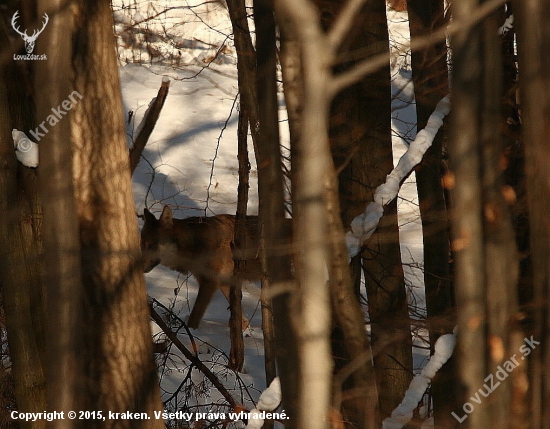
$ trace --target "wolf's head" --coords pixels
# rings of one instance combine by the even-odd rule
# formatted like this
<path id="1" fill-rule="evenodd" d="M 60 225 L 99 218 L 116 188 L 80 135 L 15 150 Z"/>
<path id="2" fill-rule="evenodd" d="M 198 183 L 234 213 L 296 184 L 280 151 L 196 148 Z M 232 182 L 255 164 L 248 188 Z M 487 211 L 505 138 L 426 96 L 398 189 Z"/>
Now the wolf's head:
<path id="1" fill-rule="evenodd" d="M 141 232 L 141 248 L 143 265 L 143 269 L 146 273 L 152 270 L 158 263 L 169 265 L 162 259 L 167 259 L 165 253 L 173 251 L 177 253 L 177 248 L 175 241 L 173 230 L 173 224 L 172 213 L 169 207 L 165 206 L 161 215 L 158 221 L 155 217 L 148 209 L 144 208 L 144 218 L 145 222 Z"/>

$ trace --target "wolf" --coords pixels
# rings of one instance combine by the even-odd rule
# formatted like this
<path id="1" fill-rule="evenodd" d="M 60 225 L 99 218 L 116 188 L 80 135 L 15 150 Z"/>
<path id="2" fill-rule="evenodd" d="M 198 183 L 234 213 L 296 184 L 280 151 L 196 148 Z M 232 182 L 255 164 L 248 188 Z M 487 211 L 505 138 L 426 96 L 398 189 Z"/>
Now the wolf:
<path id="1" fill-rule="evenodd" d="M 141 248 L 144 273 L 148 273 L 156 266 L 160 264 L 185 274 L 190 273 L 196 278 L 199 286 L 198 295 L 188 320 L 188 326 L 195 329 L 199 326 L 207 307 L 210 303 L 216 290 L 220 289 L 228 301 L 230 286 L 233 280 L 234 259 L 238 257 L 247 261 L 243 279 L 253 281 L 261 279 L 263 272 L 259 255 L 260 249 L 259 220 L 257 216 L 246 216 L 246 246 L 237 254 L 234 248 L 235 215 L 223 214 L 210 217 L 190 217 L 182 219 L 173 218 L 172 210 L 165 205 L 159 220 L 147 209 L 144 209 L 144 225 L 141 232 Z M 248 321 L 243 318 L 243 329 L 248 325 Z"/>

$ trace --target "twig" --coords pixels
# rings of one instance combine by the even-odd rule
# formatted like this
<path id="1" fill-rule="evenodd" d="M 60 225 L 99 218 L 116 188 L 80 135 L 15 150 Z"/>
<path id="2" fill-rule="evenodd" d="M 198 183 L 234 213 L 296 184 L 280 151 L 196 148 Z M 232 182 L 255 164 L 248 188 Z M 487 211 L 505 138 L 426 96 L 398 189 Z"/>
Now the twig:
<path id="1" fill-rule="evenodd" d="M 217 140 L 217 143 L 214 156 L 212 160 L 210 173 L 209 182 L 207 189 L 206 205 L 204 209 L 205 215 L 206 217 L 208 212 L 210 199 L 210 190 L 212 186 L 213 178 L 214 175 L 215 163 L 217 159 L 221 141 L 224 132 L 228 126 L 229 122 L 231 118 L 239 97 L 238 92 L 235 96 L 228 116 L 224 123 Z"/>
<path id="2" fill-rule="evenodd" d="M 180 350 L 187 359 L 208 378 L 233 408 L 237 407 L 237 403 L 235 400 L 220 381 L 205 364 L 186 347 L 179 339 L 175 333 L 171 331 L 171 330 L 154 308 L 151 302 L 150 305 L 150 312 L 152 318 L 159 327 L 170 340 L 178 350 Z"/>

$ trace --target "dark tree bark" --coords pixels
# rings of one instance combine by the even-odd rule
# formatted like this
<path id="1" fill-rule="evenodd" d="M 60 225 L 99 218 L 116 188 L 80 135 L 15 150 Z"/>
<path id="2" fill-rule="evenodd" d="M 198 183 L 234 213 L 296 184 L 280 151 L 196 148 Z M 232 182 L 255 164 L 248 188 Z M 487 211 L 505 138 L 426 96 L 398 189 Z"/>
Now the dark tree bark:
<path id="1" fill-rule="evenodd" d="M 227 3 L 229 14 L 233 29 L 235 47 L 237 54 L 237 64 L 240 101 L 247 109 L 255 153 L 258 151 L 257 143 L 259 131 L 258 106 L 257 89 L 255 84 L 256 80 L 256 51 L 253 45 L 247 19 L 248 14 L 243 0 L 229 0 Z"/>
<path id="2" fill-rule="evenodd" d="M 501 42 L 496 34 L 500 21 L 495 11 L 480 24 L 460 32 L 453 38 L 453 128 L 450 149 L 451 168 L 454 180 L 453 199 L 453 244 L 456 262 L 456 295 L 459 333 L 458 354 L 459 373 L 465 400 L 477 394 L 488 374 L 494 374 L 509 356 L 514 356 L 521 344 L 522 338 L 516 325 L 518 265 L 516 242 L 509 209 L 505 197 L 507 193 L 504 178 L 505 139 L 501 133 L 504 128 L 502 109 L 502 71 Z M 470 427 L 510 427 L 510 415 L 512 408 L 512 383 L 524 369 L 523 368 L 499 385 L 499 389 L 491 392 L 491 401 L 479 404 L 465 416 Z M 455 20 L 468 16 L 480 5 L 476 1 L 453 4 Z"/>
<path id="3" fill-rule="evenodd" d="M 503 113 L 505 156 L 500 158 L 503 164 L 500 168 L 505 168 L 504 175 L 506 201 L 510 208 L 519 262 L 519 269 L 517 287 L 517 302 L 520 312 L 514 322 L 520 324 L 524 335 L 520 337 L 519 329 L 515 329 L 515 339 L 512 339 L 512 350 L 519 345 L 514 344 L 517 340 L 522 341 L 525 335 L 530 335 L 533 328 L 532 324 L 533 318 L 533 277 L 531 261 L 529 230 L 529 212 L 526 191 L 525 150 L 521 132 L 521 124 L 518 95 L 518 72 L 516 50 L 516 25 L 501 36 L 502 41 L 503 97 Z M 515 429 L 525 429 L 529 427 L 532 414 L 530 409 L 529 390 L 525 388 L 525 380 L 528 380 L 528 365 L 522 365 L 512 374 L 512 395 L 510 411 L 511 417 L 510 426 Z M 505 10 L 500 11 L 500 24 L 514 14 L 512 3 L 507 1 Z"/>
<path id="4" fill-rule="evenodd" d="M 72 57 L 73 86 L 83 97 L 73 109 L 72 128 L 74 186 L 80 232 L 82 278 L 84 297 L 81 312 L 86 329 L 81 333 L 85 347 L 81 354 L 86 370 L 84 383 L 87 396 L 87 409 L 107 412 L 145 412 L 153 418 L 153 410 L 162 410 L 153 355 L 147 300 L 140 260 L 139 240 L 132 195 L 124 128 L 121 116 L 122 107 L 112 25 L 112 17 L 109 1 L 82 0 L 76 3 Z M 87 421 L 87 427 L 148 428 L 160 428 L 164 426 L 163 421 L 152 418 L 148 420 L 129 420 Z"/>
<path id="5" fill-rule="evenodd" d="M 254 4 L 256 35 L 257 66 L 255 80 L 255 89 L 257 96 L 259 132 L 257 136 L 256 157 L 258 172 L 259 211 L 262 228 L 266 266 L 266 275 L 269 287 L 266 291 L 269 297 L 265 299 L 272 306 L 275 337 L 275 349 L 283 396 L 283 406 L 291 419 L 284 425 L 289 428 L 296 427 L 297 421 L 298 393 L 297 389 L 298 381 L 298 341 L 291 323 L 293 317 L 290 295 L 295 286 L 293 279 L 290 249 L 291 232 L 285 214 L 284 182 L 282 168 L 279 133 L 276 62 L 277 58 L 275 23 L 272 0 L 255 0 Z M 251 127 L 257 126 L 250 120 Z"/>
<path id="6" fill-rule="evenodd" d="M 518 331 L 514 320 L 517 310 L 518 257 L 509 207 L 504 197 L 505 193 L 502 159 L 505 155 L 505 139 L 502 133 L 504 126 L 502 110 L 502 69 L 501 42 L 497 33 L 500 22 L 501 13 L 493 13 L 484 21 L 482 29 L 483 66 L 483 99 L 480 136 L 483 147 L 481 158 L 483 162 L 482 182 L 483 186 L 483 207 L 485 262 L 487 295 L 488 329 L 487 334 L 489 347 L 488 372 L 494 374 L 506 358 L 497 352 L 504 349 L 504 356 L 510 356 L 517 351 L 522 339 Z M 506 427 L 510 425 L 511 395 L 511 379 L 503 381 L 499 389 L 491 394 L 491 422 L 494 427 Z"/>
<path id="7" fill-rule="evenodd" d="M 43 353 L 32 314 L 37 309 L 31 294 L 40 294 L 41 282 L 37 282 L 36 270 L 39 265 L 37 259 L 37 241 L 32 231 L 31 223 L 34 218 L 21 194 L 20 184 L 16 179 L 17 169 L 26 167 L 18 167 L 14 156 L 13 141 L 3 132 L 1 137 L 0 156 L 2 160 L 2 170 L 0 176 L 0 211 L 3 215 L 0 224 L 0 238 L 4 244 L 0 253 L 0 278 L 10 353 L 16 398 L 19 412 L 43 412 L 46 406 L 46 381 L 41 359 Z M 45 427 L 45 422 L 38 422 L 34 426 L 29 422 L 22 422 L 21 428 Z M 38 285 L 37 291 L 32 287 Z M 4 104 L 0 99 L 0 105 Z"/>
<path id="8" fill-rule="evenodd" d="M 0 240 L 3 244 L 0 251 L 0 278 L 10 353 L 13 364 L 12 371 L 19 412 L 42 412 L 46 405 L 46 390 L 44 370 L 45 357 L 44 326 L 44 292 L 41 232 L 41 206 L 38 199 L 37 174 L 35 170 L 23 166 L 16 161 L 11 133 L 11 129 L 26 130 L 31 128 L 34 121 L 34 107 L 27 65 L 16 64 L 11 58 L 0 66 L 0 123 L 0 157 L 1 161 L 0 176 Z M 3 25 L 0 34 L 0 52 L 6 52 L 11 46 Z M 32 10 L 33 2 L 23 2 L 21 16 L 27 22 L 32 19 L 28 11 Z M 45 421 L 34 423 L 33 428 L 45 427 Z M 22 422 L 21 428 L 31 427 L 31 422 Z"/>
<path id="9" fill-rule="evenodd" d="M 343 421 L 347 427 L 356 428 L 375 428 L 375 413 L 378 403 L 378 397 L 375 387 L 374 369 L 371 362 L 373 358 L 368 340 L 365 334 L 364 315 L 358 303 L 356 292 L 353 287 L 351 273 L 348 261 L 348 252 L 342 240 L 343 225 L 341 219 L 336 176 L 326 184 L 330 257 L 331 263 L 329 268 L 330 288 L 335 327 L 332 331 L 332 345 L 336 367 L 333 385 L 333 409 L 341 412 Z"/>
<path id="10" fill-rule="evenodd" d="M 239 179 L 237 208 L 235 222 L 234 243 L 233 243 L 235 254 L 239 255 L 239 249 L 247 249 L 246 236 L 246 220 L 249 184 L 249 174 L 250 168 L 247 145 L 248 129 L 248 118 L 245 105 L 240 106 L 238 125 L 238 165 Z M 229 324 L 230 328 L 231 346 L 229 364 L 231 368 L 237 371 L 242 371 L 244 360 L 243 323 L 242 300 L 242 273 L 244 273 L 246 266 L 246 260 L 236 257 L 234 260 L 234 282 L 231 286 L 230 295 L 230 305 L 231 315 Z"/>
<path id="11" fill-rule="evenodd" d="M 455 322 L 452 312 L 452 294 L 449 268 L 450 252 L 445 195 L 442 183 L 442 161 L 443 129 L 440 130 L 424 156 L 422 162 L 415 170 L 423 235 L 424 267 L 424 279 L 426 299 L 427 319 L 430 337 L 431 352 L 433 355 L 435 342 L 443 334 L 452 332 Z M 411 58 L 417 118 L 417 131 L 423 129 L 440 99 L 449 93 L 447 73 L 447 45 L 442 41 L 422 50 L 412 49 Z M 455 391 L 447 386 L 455 384 L 454 366 L 452 358 L 442 368 L 432 382 L 432 391 L 434 406 L 434 419 L 436 428 L 450 428 L 459 423 L 451 415 L 456 402 Z M 440 0 L 421 1 L 417 0 L 408 0 L 408 10 L 411 41 L 427 36 L 446 24 L 444 17 L 444 2 Z"/>
<path id="12" fill-rule="evenodd" d="M 452 244 L 455 260 L 455 291 L 459 334 L 456 352 L 461 392 L 459 398 L 465 401 L 476 393 L 483 384 L 487 373 L 486 360 L 487 355 L 485 329 L 486 311 L 486 294 L 483 238 L 482 199 L 482 191 L 479 174 L 482 163 L 480 156 L 480 120 L 482 101 L 482 60 L 480 26 L 465 28 L 453 37 L 453 81 L 452 92 L 453 108 L 451 113 L 452 127 L 451 141 L 449 148 L 451 173 L 454 179 L 454 187 L 451 192 L 453 203 L 452 230 Z M 469 427 L 491 427 L 490 417 L 486 402 L 476 406 L 472 413 L 467 415 Z M 477 0 L 466 0 L 453 3 L 453 19 L 463 19 L 470 15 L 478 5 Z"/>
<path id="13" fill-rule="evenodd" d="M 286 423 L 286 427 L 294 427 L 296 414 L 297 355 L 296 342 L 290 325 L 289 286 L 292 280 L 290 256 L 287 252 L 290 234 L 285 218 L 283 182 L 281 156 L 279 145 L 276 89 L 275 44 L 273 9 L 270 2 L 261 2 L 254 4 L 257 33 L 257 50 L 262 55 L 257 58 L 251 39 L 246 18 L 247 14 L 243 1 L 228 0 L 228 8 L 234 31 L 239 76 L 241 101 L 246 107 L 248 115 L 258 169 L 259 214 L 262 227 L 263 257 L 265 262 L 266 280 L 261 304 L 270 306 L 273 311 L 275 334 L 274 346 L 281 382 L 284 408 L 289 418 Z M 264 326 L 269 326 L 271 321 L 266 321 Z M 273 367 L 269 372 L 273 374 Z"/>
<path id="14" fill-rule="evenodd" d="M 85 389 L 81 375 L 85 369 L 79 356 L 84 345 L 81 341 L 81 332 L 85 328 L 79 315 L 83 296 L 80 257 L 80 241 L 72 177 L 71 124 L 69 117 L 64 119 L 51 128 L 40 142 L 40 163 L 39 170 L 44 216 L 44 242 L 46 267 L 47 303 L 48 324 L 47 334 L 48 352 L 46 369 L 48 406 L 53 410 L 66 413 L 72 410 L 85 410 Z M 34 86 L 39 89 L 36 94 L 37 118 L 46 118 L 51 112 L 52 107 L 60 106 L 72 91 L 71 56 L 71 39 L 66 36 L 72 32 L 72 21 L 70 11 L 61 9 L 63 1 L 38 1 L 39 16 L 47 9 L 55 8 L 44 36 L 38 38 L 37 49 L 42 52 L 48 52 L 48 61 L 38 62 Z M 52 427 L 61 428 L 84 427 L 78 420 L 60 420 L 51 422 Z"/>
<path id="15" fill-rule="evenodd" d="M 548 72 L 550 65 L 550 57 L 543 53 L 550 42 L 550 29 L 547 23 L 550 16 L 550 2 L 546 0 L 542 1 L 527 0 L 514 3 L 518 17 L 518 44 L 522 117 L 523 121 L 523 140 L 525 145 L 527 182 L 526 184 L 530 214 L 531 250 L 533 269 L 533 338 L 541 343 L 533 351 L 529 364 L 531 407 L 531 426 L 539 428 L 550 429 L 550 370 L 550 319 L 549 315 L 550 297 L 550 233 L 549 229 L 550 197 L 550 185 L 548 173 L 550 169 L 550 142 L 548 138 L 549 127 L 548 114 L 550 110 L 550 83 Z"/>
<path id="16" fill-rule="evenodd" d="M 339 176 L 341 214 L 344 226 L 349 226 L 352 219 L 364 211 L 368 202 L 373 200 L 374 189 L 385 181 L 385 177 L 393 168 L 391 133 L 391 100 L 389 62 L 387 66 L 381 68 L 376 72 L 362 78 L 360 82 L 342 91 L 332 103 L 330 122 L 331 141 L 334 163 L 341 172 Z M 412 377 L 412 344 L 404 280 L 400 252 L 397 221 L 397 206 L 395 201 L 388 205 L 378 231 L 373 234 L 363 256 L 363 262 L 372 328 L 372 347 L 378 350 L 374 357 L 374 364 L 378 387 L 380 412 L 386 418 L 401 401 Z M 369 2 L 355 17 L 353 26 L 338 52 L 339 64 L 334 71 L 341 73 L 356 64 L 355 52 L 361 52 L 361 60 L 388 51 L 389 42 L 384 1 Z M 325 27 L 329 29 L 343 2 L 323 2 L 321 15 Z"/>

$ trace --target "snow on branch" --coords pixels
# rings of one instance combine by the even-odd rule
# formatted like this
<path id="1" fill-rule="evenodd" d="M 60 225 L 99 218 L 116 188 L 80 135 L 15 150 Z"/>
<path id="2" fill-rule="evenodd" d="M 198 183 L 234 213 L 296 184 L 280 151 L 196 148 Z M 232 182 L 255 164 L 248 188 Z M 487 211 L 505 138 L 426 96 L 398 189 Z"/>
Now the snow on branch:
<path id="1" fill-rule="evenodd" d="M 515 15 L 510 15 L 505 21 L 503 25 L 498 29 L 498 35 L 501 36 L 505 35 L 507 32 L 513 28 L 514 16 Z"/>
<path id="2" fill-rule="evenodd" d="M 275 377 L 267 389 L 262 392 L 255 409 L 251 410 L 246 428 L 247 429 L 262 429 L 265 420 L 259 416 L 261 416 L 261 411 L 273 411 L 278 407 L 281 401 L 281 386 L 279 377 Z"/>
<path id="3" fill-rule="evenodd" d="M 386 205 L 397 197 L 401 181 L 405 178 L 420 161 L 427 150 L 432 144 L 435 137 L 438 131 L 443 124 L 443 119 L 449 112 L 451 107 L 450 96 L 446 95 L 437 105 L 434 111 L 429 118 L 426 126 L 423 130 L 419 131 L 415 139 L 410 145 L 408 149 L 400 159 L 397 166 L 393 170 L 387 177 L 386 182 L 378 187 L 375 192 L 374 199 L 382 205 Z"/>
<path id="4" fill-rule="evenodd" d="M 351 225 L 352 231 L 346 233 L 345 240 L 349 256 L 354 257 L 359 253 L 361 245 L 367 241 L 377 227 L 379 221 L 383 214 L 383 206 L 375 201 L 368 204 L 366 211 L 352 220 Z"/>
<path id="5" fill-rule="evenodd" d="M 352 257 L 358 254 L 361 246 L 365 243 L 375 230 L 379 221 L 383 214 L 383 206 L 388 204 L 396 198 L 402 181 L 422 159 L 423 155 L 432 144 L 435 137 L 443 122 L 444 117 L 450 112 L 451 104 L 450 95 L 447 95 L 439 101 L 434 111 L 429 118 L 426 126 L 423 130 L 419 131 L 416 138 L 410 145 L 407 151 L 400 159 L 398 164 L 386 178 L 386 182 L 378 187 L 375 192 L 374 198 L 374 202 L 369 203 L 365 212 L 352 220 L 351 225 L 352 231 L 346 234 L 346 243 L 350 257 Z"/>
<path id="6" fill-rule="evenodd" d="M 27 167 L 34 168 L 38 167 L 39 159 L 39 153 L 38 144 L 30 140 L 24 132 L 13 128 L 12 132 L 12 136 L 14 143 L 15 153 L 17 160 Z"/>
<path id="7" fill-rule="evenodd" d="M 456 342 L 456 338 L 457 326 L 452 333 L 443 335 L 436 341 L 435 347 L 435 351 L 430 360 L 423 370 L 413 378 L 401 404 L 392 412 L 391 417 L 386 418 L 382 424 L 382 429 L 400 429 L 412 419 L 414 409 L 416 408 L 429 384 L 438 371 L 447 361 L 452 355 Z"/>

